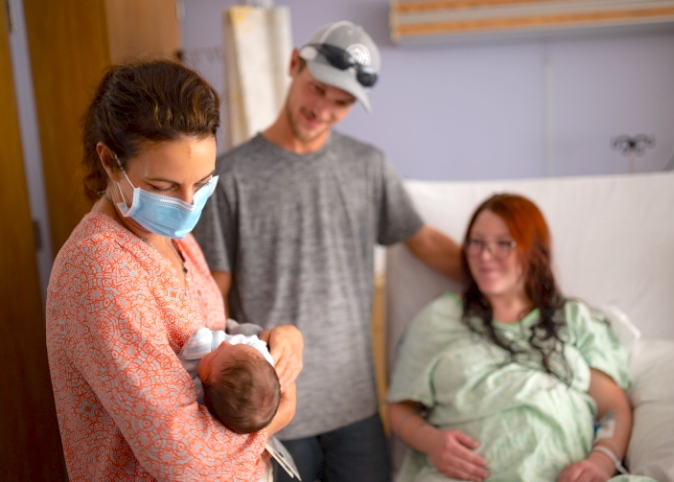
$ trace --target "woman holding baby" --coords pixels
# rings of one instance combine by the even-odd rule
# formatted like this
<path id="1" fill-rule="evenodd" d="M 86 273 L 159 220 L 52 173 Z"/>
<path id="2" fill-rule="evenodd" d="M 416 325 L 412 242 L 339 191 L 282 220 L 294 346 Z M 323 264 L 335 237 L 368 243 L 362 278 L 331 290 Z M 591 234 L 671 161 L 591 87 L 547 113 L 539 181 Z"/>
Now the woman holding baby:
<path id="1" fill-rule="evenodd" d="M 251 434 L 237 434 L 218 422 L 198 400 L 189 374 L 184 370 L 177 356 L 187 339 L 200 328 L 224 329 L 226 321 L 223 302 L 199 248 L 190 233 L 215 185 L 216 131 L 219 125 L 219 100 L 215 91 L 196 73 L 174 62 L 156 61 L 113 67 L 105 74 L 87 110 L 84 125 L 85 193 L 94 203 L 60 251 L 51 274 L 47 305 L 47 346 L 61 437 L 70 480 L 260 480 L 266 461 L 262 456 L 268 436 L 288 424 L 294 412 L 294 381 L 301 369 L 302 337 L 294 327 L 281 326 L 262 333 L 259 338 L 267 341 L 283 391 L 278 413 L 267 428 Z"/>

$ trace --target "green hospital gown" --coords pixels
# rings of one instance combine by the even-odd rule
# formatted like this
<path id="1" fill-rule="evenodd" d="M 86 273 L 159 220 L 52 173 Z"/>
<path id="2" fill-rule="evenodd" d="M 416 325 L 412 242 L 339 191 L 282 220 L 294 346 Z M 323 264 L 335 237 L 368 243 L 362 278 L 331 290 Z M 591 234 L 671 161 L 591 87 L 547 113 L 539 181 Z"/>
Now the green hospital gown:
<path id="1" fill-rule="evenodd" d="M 528 352 L 511 362 L 509 353 L 468 328 L 461 320 L 463 303 L 456 295 L 447 293 L 426 307 L 408 329 L 401 342 L 388 396 L 389 403 L 407 400 L 420 402 L 428 408 L 427 421 L 438 428 L 460 430 L 481 443 L 476 452 L 488 461 L 489 481 L 554 481 L 567 465 L 587 457 L 594 438 L 593 421 L 597 407 L 588 393 L 591 366 L 607 374 L 622 388 L 628 387 L 627 356 L 606 322 L 580 301 L 568 301 L 562 311 L 567 325 L 560 332 L 565 342 L 564 355 L 571 370 L 570 386 L 545 372 L 539 355 L 527 347 L 530 328 L 538 319 L 538 311 L 534 310 L 518 323 L 510 324 L 495 323 L 497 332 Z M 451 480 L 436 470 L 425 454 L 409 450 L 398 478 L 399 482 L 427 482 Z M 561 361 L 552 360 L 553 369 L 561 370 Z"/>

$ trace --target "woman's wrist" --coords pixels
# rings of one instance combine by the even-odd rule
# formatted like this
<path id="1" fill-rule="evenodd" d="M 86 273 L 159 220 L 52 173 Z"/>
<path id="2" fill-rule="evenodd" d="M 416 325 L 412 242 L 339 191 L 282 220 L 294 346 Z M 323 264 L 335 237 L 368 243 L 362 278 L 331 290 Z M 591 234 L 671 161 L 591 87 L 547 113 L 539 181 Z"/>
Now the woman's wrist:
<path id="1" fill-rule="evenodd" d="M 619 448 L 617 444 L 612 440 L 608 438 L 604 438 L 598 439 L 593 443 L 593 449 L 598 446 L 604 446 L 610 450 L 613 456 L 618 460 L 622 460 L 623 456 L 623 452 Z"/>
<path id="2" fill-rule="evenodd" d="M 429 424 L 423 419 L 417 426 L 414 434 L 417 447 L 417 450 L 428 455 L 433 447 L 437 445 L 435 441 L 436 436 L 439 429 Z"/>
<path id="3" fill-rule="evenodd" d="M 624 456 L 624 450 L 621 450 L 617 443 L 609 438 L 602 438 L 595 440 L 592 451 L 601 454 L 605 457 L 610 460 L 613 466 L 612 476 L 616 471 L 622 474 L 628 474 L 627 469 L 622 464 L 622 460 Z"/>
<path id="4" fill-rule="evenodd" d="M 600 467 L 603 472 L 606 473 L 609 478 L 616 474 L 617 469 L 611 457 L 601 450 L 597 450 L 595 445 L 591 451 L 587 458 L 587 460 Z"/>

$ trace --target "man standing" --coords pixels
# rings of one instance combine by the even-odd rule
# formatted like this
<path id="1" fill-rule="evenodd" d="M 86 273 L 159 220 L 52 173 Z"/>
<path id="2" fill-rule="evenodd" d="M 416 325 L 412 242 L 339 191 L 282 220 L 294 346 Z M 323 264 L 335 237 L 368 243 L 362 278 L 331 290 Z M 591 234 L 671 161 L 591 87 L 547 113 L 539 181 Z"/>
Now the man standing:
<path id="1" fill-rule="evenodd" d="M 374 245 L 402 242 L 427 265 L 458 279 L 460 275 L 458 244 L 421 221 L 400 181 L 380 150 L 334 131 L 332 127 L 348 114 L 356 100 L 370 111 L 367 90 L 375 84 L 380 65 L 379 49 L 361 27 L 343 20 L 320 28 L 302 48 L 293 52 L 289 69 L 292 80 L 285 105 L 274 123 L 262 133 L 218 159 L 220 181 L 194 233 L 200 243 L 232 317 L 240 322 L 251 322 L 267 328 L 288 322 L 297 326 L 304 336 L 304 368 L 297 380 L 297 407 L 295 419 L 278 435 L 294 457 L 303 481 L 386 482 L 390 479 L 389 459 L 378 413 L 370 335 Z M 277 480 L 290 480 L 282 473 Z"/>

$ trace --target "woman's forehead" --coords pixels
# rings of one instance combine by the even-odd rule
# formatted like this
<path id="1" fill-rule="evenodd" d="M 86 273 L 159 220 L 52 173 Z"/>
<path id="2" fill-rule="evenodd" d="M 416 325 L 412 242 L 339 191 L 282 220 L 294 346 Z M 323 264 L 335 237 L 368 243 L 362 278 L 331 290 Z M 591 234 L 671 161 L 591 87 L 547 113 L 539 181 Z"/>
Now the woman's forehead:
<path id="1" fill-rule="evenodd" d="M 214 137 L 200 138 L 187 137 L 174 140 L 142 145 L 127 167 L 127 171 L 135 171 L 147 177 L 202 177 L 213 172 L 215 167 L 216 147 Z"/>
<path id="2" fill-rule="evenodd" d="M 491 210 L 484 209 L 477 217 L 471 229 L 471 233 L 477 234 L 502 235 L 509 235 L 510 231 L 505 221 Z"/>

